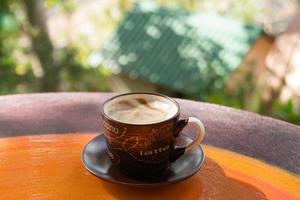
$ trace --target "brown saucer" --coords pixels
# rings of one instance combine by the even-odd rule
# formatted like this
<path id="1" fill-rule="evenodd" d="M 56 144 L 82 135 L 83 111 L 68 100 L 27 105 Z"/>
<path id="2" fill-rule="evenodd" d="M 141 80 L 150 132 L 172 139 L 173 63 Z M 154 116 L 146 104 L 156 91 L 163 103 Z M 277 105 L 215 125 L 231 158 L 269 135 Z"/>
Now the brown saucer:
<path id="1" fill-rule="evenodd" d="M 170 165 L 170 169 L 165 172 L 156 176 L 143 176 L 135 177 L 126 175 L 120 172 L 117 168 L 113 166 L 107 154 L 106 143 L 103 134 L 102 134 L 92 139 L 85 147 L 83 151 L 82 158 L 83 164 L 88 171 L 94 175 L 104 180 L 109 182 L 131 186 L 148 187 L 158 186 L 171 184 L 182 181 L 194 175 L 201 167 L 203 163 L 204 159 L 204 153 L 201 147 L 199 146 L 190 151 L 186 153 Z"/>

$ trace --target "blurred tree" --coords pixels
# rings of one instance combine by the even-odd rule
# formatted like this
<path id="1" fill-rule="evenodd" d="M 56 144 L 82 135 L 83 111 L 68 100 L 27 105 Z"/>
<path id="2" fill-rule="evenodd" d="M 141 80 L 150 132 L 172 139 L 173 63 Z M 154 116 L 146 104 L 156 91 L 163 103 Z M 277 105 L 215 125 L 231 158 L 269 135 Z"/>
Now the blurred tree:
<path id="1" fill-rule="evenodd" d="M 20 91 L 25 86 L 27 82 L 31 82 L 34 79 L 33 72 L 30 68 L 29 64 L 23 59 L 17 60 L 15 55 L 23 51 L 28 51 L 19 44 L 19 39 L 22 35 L 22 27 L 19 21 L 22 16 L 16 16 L 13 11 L 14 9 L 18 9 L 20 5 L 18 1 L 10 0 L 2 0 L 0 6 L 0 94 L 13 93 Z M 34 90 L 35 86 L 33 83 L 32 90 Z M 31 90 L 28 90 L 29 93 Z"/>
<path id="2" fill-rule="evenodd" d="M 81 90 L 107 90 L 105 79 L 106 72 L 101 69 L 91 67 L 83 60 L 81 50 L 76 44 L 70 43 L 64 47 L 55 47 L 50 38 L 47 26 L 46 14 L 48 9 L 55 5 L 64 13 L 71 14 L 75 7 L 77 1 L 73 0 L 58 1 L 54 0 L 43 1 L 41 0 L 28 0 L 24 1 L 14 0 L 2 0 L 0 8 L 0 94 L 9 94 L 14 93 L 56 91 Z"/>
<path id="3" fill-rule="evenodd" d="M 23 2 L 26 9 L 25 9 L 28 20 L 30 24 L 28 35 L 30 36 L 32 44 L 32 50 L 37 56 L 43 68 L 43 77 L 41 80 L 41 86 L 40 91 L 57 91 L 59 84 L 59 77 L 61 66 L 57 63 L 55 63 L 53 58 L 54 54 L 54 48 L 49 37 L 46 23 L 45 14 L 45 9 L 42 0 L 24 0 Z"/>

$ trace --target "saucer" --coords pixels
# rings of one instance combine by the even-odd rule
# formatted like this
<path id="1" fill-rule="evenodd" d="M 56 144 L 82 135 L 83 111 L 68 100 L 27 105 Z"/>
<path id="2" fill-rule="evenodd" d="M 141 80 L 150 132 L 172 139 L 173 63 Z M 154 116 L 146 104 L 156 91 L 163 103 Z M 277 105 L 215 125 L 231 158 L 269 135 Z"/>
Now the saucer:
<path id="1" fill-rule="evenodd" d="M 110 182 L 129 186 L 150 187 L 156 186 L 167 185 L 179 182 L 184 180 L 194 175 L 201 167 L 203 163 L 204 159 L 204 153 L 201 147 L 199 146 L 185 153 L 179 158 L 174 162 L 170 163 L 170 168 L 163 173 L 156 176 L 138 177 L 134 177 L 126 175 L 122 173 L 113 165 L 108 156 L 107 152 L 105 139 L 103 134 L 102 134 L 92 139 L 85 147 L 83 151 L 82 158 L 83 164 L 88 171 L 94 175 L 106 181 Z"/>

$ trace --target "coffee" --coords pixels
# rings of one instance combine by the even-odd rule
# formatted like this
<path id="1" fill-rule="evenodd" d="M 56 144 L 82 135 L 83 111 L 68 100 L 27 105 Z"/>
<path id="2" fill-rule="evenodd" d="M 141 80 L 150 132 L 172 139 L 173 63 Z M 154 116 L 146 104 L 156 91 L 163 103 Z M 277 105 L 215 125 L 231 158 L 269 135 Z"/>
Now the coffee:
<path id="1" fill-rule="evenodd" d="M 193 117 L 183 119 L 179 119 L 180 115 L 179 105 L 172 99 L 166 96 L 158 94 L 142 93 L 128 93 L 115 96 L 103 103 L 101 110 L 101 114 L 103 119 L 102 125 L 107 146 L 108 155 L 113 165 L 117 167 L 122 172 L 133 175 L 138 175 L 142 174 L 147 175 L 159 173 L 167 170 L 171 163 L 181 156 L 184 152 L 186 148 L 190 150 L 199 145 L 205 133 L 203 124 L 200 120 Z M 184 127 L 190 123 L 197 125 L 198 129 L 197 135 L 192 143 L 186 144 L 176 145 L 176 138 Z"/>
<path id="2" fill-rule="evenodd" d="M 146 94 L 135 94 L 137 95 L 124 96 L 117 99 L 114 99 L 110 102 L 104 106 L 104 113 L 114 120 L 119 121 L 124 123 L 135 124 L 146 124 L 155 123 L 169 119 L 177 113 L 177 107 L 175 103 L 167 99 L 156 95 Z"/>

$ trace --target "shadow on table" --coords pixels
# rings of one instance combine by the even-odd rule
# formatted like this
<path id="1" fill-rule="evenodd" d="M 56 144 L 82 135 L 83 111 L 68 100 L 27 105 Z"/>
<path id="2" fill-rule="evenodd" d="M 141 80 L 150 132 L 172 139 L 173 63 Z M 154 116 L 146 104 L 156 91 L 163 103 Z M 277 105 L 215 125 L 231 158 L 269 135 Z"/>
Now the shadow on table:
<path id="1" fill-rule="evenodd" d="M 207 158 L 202 168 L 199 173 L 195 176 L 187 180 L 177 184 L 167 186 L 163 186 L 154 188 L 138 188 L 123 186 L 105 182 L 103 182 L 103 187 L 113 196 L 117 199 L 127 200 L 140 199 L 144 200 L 163 199 L 177 199 L 175 200 L 187 199 L 192 200 L 197 199 L 212 199 L 216 200 L 231 199 L 240 199 L 263 200 L 267 200 L 267 198 L 262 191 L 251 185 L 232 178 L 227 177 L 224 172 L 222 168 L 215 162 L 211 158 Z"/>

